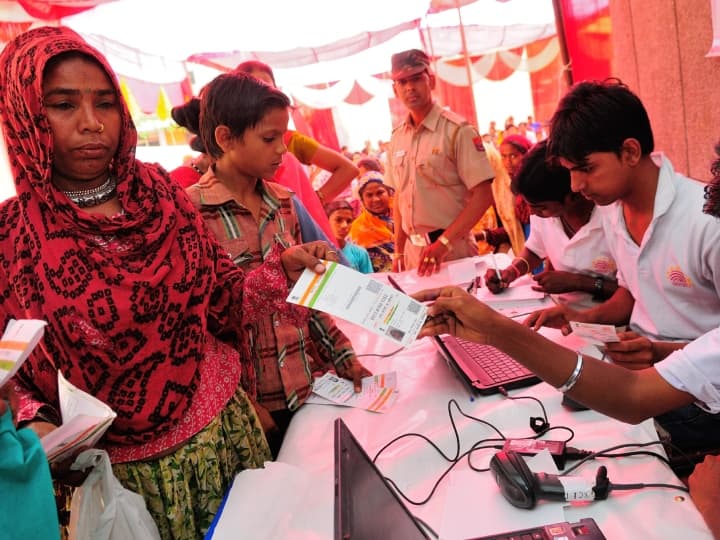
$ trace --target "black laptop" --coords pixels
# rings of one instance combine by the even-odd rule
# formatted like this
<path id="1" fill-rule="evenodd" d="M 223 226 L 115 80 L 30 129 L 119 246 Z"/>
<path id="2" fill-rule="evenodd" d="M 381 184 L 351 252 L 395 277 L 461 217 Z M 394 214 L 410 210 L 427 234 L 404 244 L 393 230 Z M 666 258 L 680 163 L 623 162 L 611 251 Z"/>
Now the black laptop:
<path id="1" fill-rule="evenodd" d="M 390 537 L 394 540 L 424 540 L 430 538 L 416 521 L 360 445 L 342 420 L 338 417 L 335 421 L 335 491 L 334 522 L 335 540 L 376 540 Z"/>
<path id="2" fill-rule="evenodd" d="M 487 344 L 479 344 L 448 335 L 434 337 L 436 345 L 448 364 L 458 375 L 472 393 L 485 395 L 497 393 L 501 386 L 507 390 L 532 385 L 541 381 L 537 376 L 505 353 Z"/>

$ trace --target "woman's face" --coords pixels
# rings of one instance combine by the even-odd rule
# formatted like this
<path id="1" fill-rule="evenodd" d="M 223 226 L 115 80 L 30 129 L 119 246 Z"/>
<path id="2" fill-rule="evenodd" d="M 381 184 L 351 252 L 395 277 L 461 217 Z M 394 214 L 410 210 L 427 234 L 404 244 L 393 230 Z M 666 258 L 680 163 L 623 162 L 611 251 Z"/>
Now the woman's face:
<path id="1" fill-rule="evenodd" d="M 511 177 L 513 176 L 518 169 L 524 154 L 520 152 L 517 147 L 509 143 L 502 143 L 500 146 L 500 152 L 503 164 Z"/>
<path id="2" fill-rule="evenodd" d="M 383 184 L 376 182 L 368 182 L 365 187 L 362 193 L 362 200 L 363 204 L 367 210 L 375 214 L 386 214 L 389 209 L 389 195 L 387 189 Z"/>
<path id="3" fill-rule="evenodd" d="M 53 136 L 53 180 L 59 188 L 76 189 L 78 183 L 86 183 L 95 180 L 103 180 L 107 177 L 110 163 L 115 155 L 119 142 L 121 122 L 119 99 L 115 87 L 103 69 L 92 60 L 79 57 L 70 57 L 53 66 L 44 74 L 43 89 L 43 99 Z"/>

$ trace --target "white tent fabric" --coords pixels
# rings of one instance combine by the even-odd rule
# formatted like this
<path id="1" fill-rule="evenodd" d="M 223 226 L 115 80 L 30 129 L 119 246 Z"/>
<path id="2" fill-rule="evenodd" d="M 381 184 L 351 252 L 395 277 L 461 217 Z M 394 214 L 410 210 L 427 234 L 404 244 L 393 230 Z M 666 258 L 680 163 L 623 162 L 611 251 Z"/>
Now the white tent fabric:
<path id="1" fill-rule="evenodd" d="M 530 72 L 538 71 L 546 66 L 556 58 L 560 51 L 557 39 L 552 39 L 543 50 L 533 57 L 529 58 L 510 51 L 500 51 L 484 55 L 470 65 L 473 82 L 476 82 L 486 77 L 498 59 L 515 71 L 519 70 Z M 449 83 L 459 86 L 467 85 L 468 76 L 466 67 L 449 64 L 445 61 L 439 61 L 436 66 L 437 76 Z"/>
<path id="2" fill-rule="evenodd" d="M 171 80 L 171 75 L 162 75 L 156 60 L 145 68 L 146 57 L 137 55 L 137 51 L 158 56 L 172 69 L 172 61 L 182 61 L 199 53 L 229 56 L 228 68 L 250 55 L 277 59 L 272 64 L 281 87 L 322 83 L 388 71 L 390 56 L 397 51 L 431 44 L 435 56 L 457 55 L 462 53 L 457 10 L 427 15 L 430 0 L 404 0 L 397 2 L 382 0 L 364 0 L 359 4 L 350 0 L 308 0 L 301 2 L 286 0 L 265 0 L 253 3 L 222 0 L 205 0 L 201 3 L 189 0 L 117 0 L 64 19 L 63 23 L 88 36 L 108 55 L 110 63 L 118 72 L 139 78 L 122 71 L 130 69 L 127 61 L 136 61 L 135 73 L 147 70 L 155 79 Z M 461 8 L 462 20 L 468 33 L 468 51 L 475 54 L 515 47 L 554 34 L 555 19 L 551 0 L 478 0 Z M 359 53 L 346 42 L 351 38 L 366 39 L 369 32 L 382 33 L 420 19 L 424 37 L 413 27 L 382 38 Z M 331 49 L 331 55 L 314 54 L 312 48 Z M 124 62 L 122 70 L 115 61 Z M 288 62 L 280 61 L 283 57 L 292 59 Z M 295 67 L 283 68 L 289 63 Z M 107 39 L 107 46 L 100 44 Z"/>

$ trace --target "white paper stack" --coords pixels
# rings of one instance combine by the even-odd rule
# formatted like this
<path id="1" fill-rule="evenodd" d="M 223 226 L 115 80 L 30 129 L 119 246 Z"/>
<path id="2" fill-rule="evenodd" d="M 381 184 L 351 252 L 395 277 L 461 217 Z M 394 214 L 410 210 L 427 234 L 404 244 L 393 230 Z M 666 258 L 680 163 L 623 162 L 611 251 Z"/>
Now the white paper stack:
<path id="1" fill-rule="evenodd" d="M 53 431 L 42 437 L 41 442 L 49 462 L 60 461 L 67 458 L 81 448 L 89 448 L 94 446 L 116 417 L 116 413 L 108 406 L 93 396 L 77 388 L 64 378 L 63 374 L 58 371 L 58 391 L 63 424 Z"/>

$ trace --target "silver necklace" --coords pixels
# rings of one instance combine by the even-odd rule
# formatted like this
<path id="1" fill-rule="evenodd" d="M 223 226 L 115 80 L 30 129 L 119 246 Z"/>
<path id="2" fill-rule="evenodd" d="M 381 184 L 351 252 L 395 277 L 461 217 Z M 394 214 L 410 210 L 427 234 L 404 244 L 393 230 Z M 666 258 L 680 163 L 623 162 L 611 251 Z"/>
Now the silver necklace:
<path id="1" fill-rule="evenodd" d="M 97 187 L 84 190 L 70 191 L 62 191 L 68 198 L 80 207 L 84 208 L 96 206 L 111 199 L 116 193 L 116 180 L 114 176 L 110 175 L 104 183 Z"/>

